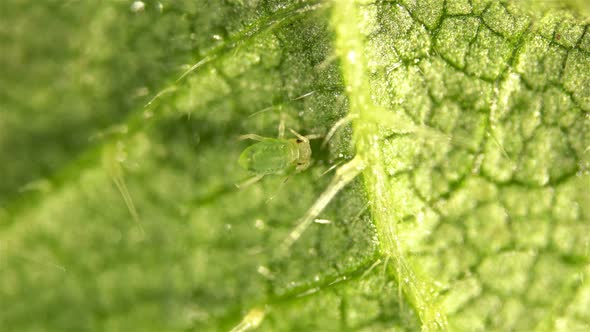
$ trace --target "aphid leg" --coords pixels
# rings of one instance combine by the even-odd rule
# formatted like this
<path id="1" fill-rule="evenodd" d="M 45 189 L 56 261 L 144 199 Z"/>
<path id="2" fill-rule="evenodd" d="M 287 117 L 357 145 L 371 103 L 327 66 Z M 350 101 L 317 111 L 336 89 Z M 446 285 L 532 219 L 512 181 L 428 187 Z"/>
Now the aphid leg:
<path id="1" fill-rule="evenodd" d="M 264 141 L 265 139 L 265 137 L 259 135 L 253 134 L 246 134 L 244 135 L 240 135 L 238 139 L 240 140 L 244 140 L 249 139 L 257 141 Z"/>
<path id="2" fill-rule="evenodd" d="M 265 310 L 261 308 L 252 308 L 246 315 L 239 324 L 232 328 L 230 332 L 244 332 L 258 327 L 262 322 L 266 314 Z"/>
<path id="3" fill-rule="evenodd" d="M 267 204 L 275 198 L 283 187 L 286 182 L 290 179 L 291 175 L 290 173 L 286 178 L 282 181 L 277 189 L 274 194 L 269 197 L 266 201 Z"/>
<path id="4" fill-rule="evenodd" d="M 250 118 L 251 118 L 256 116 L 262 113 L 273 110 L 274 106 L 270 106 L 263 109 L 253 113 L 252 114 L 247 117 Z"/>
<path id="5" fill-rule="evenodd" d="M 294 129 L 289 128 L 290 131 L 300 140 L 304 142 L 309 142 L 309 140 L 321 138 L 322 136 L 318 134 L 307 135 L 305 136 L 302 135 L 293 130 Z"/>
<path id="6" fill-rule="evenodd" d="M 335 123 L 329 131 L 324 140 L 322 143 L 321 147 L 324 148 L 337 131 L 343 126 L 349 123 L 354 119 L 358 117 L 358 115 L 354 114 L 356 115 L 346 115 L 348 116 L 342 118 Z"/>
<path id="7" fill-rule="evenodd" d="M 288 251 L 292 244 L 297 241 L 313 221 L 324 209 L 333 198 L 340 190 L 354 179 L 365 167 L 364 162 L 358 156 L 338 169 L 333 179 L 326 189 L 315 202 L 299 222 L 299 223 L 290 233 L 281 246 L 281 251 L 284 252 Z"/>
<path id="8" fill-rule="evenodd" d="M 304 137 L 308 140 L 310 140 L 322 138 L 322 135 L 318 134 L 310 134 L 312 135 L 307 135 Z"/>
<path id="9" fill-rule="evenodd" d="M 259 181 L 265 176 L 264 174 L 260 174 L 246 180 L 239 184 L 235 184 L 238 189 L 242 189 L 246 188 L 251 185 Z"/>
<path id="10" fill-rule="evenodd" d="M 125 154 L 122 150 L 122 146 L 118 143 L 116 147 L 107 147 L 103 153 L 102 164 L 107 174 L 112 180 L 123 198 L 129 212 L 133 219 L 138 225 L 142 233 L 145 234 L 145 232 L 140 221 L 139 215 L 123 177 L 123 170 L 120 164 L 125 158 Z"/>
<path id="11" fill-rule="evenodd" d="M 280 114 L 280 119 L 278 129 L 278 138 L 280 139 L 284 138 L 285 126 L 285 115 L 282 111 Z"/>
<path id="12" fill-rule="evenodd" d="M 289 129 L 291 132 L 293 134 L 300 140 L 304 142 L 309 142 L 309 139 L 307 137 L 300 134 L 293 130 L 294 129 L 289 128 Z"/>

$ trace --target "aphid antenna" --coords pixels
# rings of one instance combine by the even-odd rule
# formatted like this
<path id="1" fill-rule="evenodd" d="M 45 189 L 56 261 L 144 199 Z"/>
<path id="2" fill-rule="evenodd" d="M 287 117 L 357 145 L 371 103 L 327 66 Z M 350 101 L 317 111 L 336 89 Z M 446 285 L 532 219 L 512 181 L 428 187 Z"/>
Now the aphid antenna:
<path id="1" fill-rule="evenodd" d="M 299 139 L 302 141 L 306 142 L 310 140 L 307 137 L 300 134 L 294 130 L 290 128 L 289 127 L 289 131 Z"/>
<path id="2" fill-rule="evenodd" d="M 280 117 L 278 129 L 278 138 L 281 139 L 284 137 L 285 125 L 285 121 L 286 115 L 284 112 L 280 111 Z M 275 106 L 277 105 L 273 106 L 270 106 L 266 108 L 256 112 L 248 116 L 248 118 L 251 118 L 264 112 L 266 112 L 272 110 L 277 106 L 280 110 L 282 107 L 281 105 Z"/>
<path id="3" fill-rule="evenodd" d="M 294 135 L 300 140 L 306 142 L 310 141 L 308 140 L 318 139 L 322 137 L 322 135 L 316 134 L 306 135 L 302 135 L 294 130 L 290 128 L 289 127 L 289 131 Z"/>
<path id="4" fill-rule="evenodd" d="M 352 120 L 358 118 L 358 114 L 350 114 L 338 120 L 332 127 L 329 131 L 324 140 L 322 143 L 321 147 L 323 150 L 329 141 L 335 134 L 340 128 L 352 122 Z"/>
<path id="5" fill-rule="evenodd" d="M 246 140 L 248 139 L 258 141 L 264 141 L 265 139 L 265 137 L 255 134 L 243 134 L 245 135 L 240 135 L 238 138 L 238 140 Z"/>
<path id="6" fill-rule="evenodd" d="M 277 105 L 272 105 L 274 106 L 270 106 L 263 109 L 255 112 L 249 115 L 248 118 L 251 118 L 263 113 L 273 110 L 276 106 Z"/>
<path id="7" fill-rule="evenodd" d="M 307 140 L 319 139 L 323 137 L 323 135 L 319 134 L 311 134 L 309 135 L 305 135 L 305 138 L 309 139 Z"/>
<path id="8" fill-rule="evenodd" d="M 314 94 L 317 91 L 312 91 L 305 94 L 285 102 L 275 104 L 264 108 L 253 113 L 248 116 L 248 118 L 251 118 L 263 113 L 277 109 L 282 112 L 282 108 L 287 105 L 291 104 L 292 102 L 300 100 L 310 96 Z"/>

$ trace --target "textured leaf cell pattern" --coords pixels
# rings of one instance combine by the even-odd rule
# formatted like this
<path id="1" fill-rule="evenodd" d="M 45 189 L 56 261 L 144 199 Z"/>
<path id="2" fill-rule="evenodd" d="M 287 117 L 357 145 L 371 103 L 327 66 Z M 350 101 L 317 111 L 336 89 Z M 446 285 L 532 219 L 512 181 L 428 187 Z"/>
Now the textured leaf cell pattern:
<path id="1" fill-rule="evenodd" d="M 330 331 L 590 331 L 590 49 L 589 8 L 584 2 L 472 0 L 334 1 L 241 0 L 10 2 L 0 4 L 0 239 L 0 331 Z M 313 165 L 284 182 L 284 176 L 269 176 L 245 189 L 234 186 L 252 176 L 238 165 L 239 154 L 251 143 L 237 139 L 246 132 L 275 138 L 279 121 L 303 135 L 326 135 L 341 118 L 350 119 L 325 146 L 319 139 L 311 141 Z M 286 254 L 277 249 L 329 183 L 337 168 L 357 156 L 367 168 L 337 195 Z"/>

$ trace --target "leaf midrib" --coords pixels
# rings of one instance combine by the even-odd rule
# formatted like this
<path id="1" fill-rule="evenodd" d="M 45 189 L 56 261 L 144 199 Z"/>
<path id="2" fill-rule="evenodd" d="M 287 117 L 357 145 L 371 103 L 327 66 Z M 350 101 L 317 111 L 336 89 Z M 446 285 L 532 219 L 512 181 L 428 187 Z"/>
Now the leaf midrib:
<path id="1" fill-rule="evenodd" d="M 438 306 L 434 287 L 420 276 L 407 261 L 402 250 L 396 229 L 398 218 L 393 210 L 395 193 L 387 181 L 387 174 L 384 170 L 378 138 L 379 126 L 375 121 L 381 111 L 372 103 L 369 78 L 366 74 L 366 60 L 364 56 L 363 38 L 359 31 L 360 21 L 359 4 L 349 0 L 336 0 L 334 4 L 332 21 L 336 35 L 335 49 L 340 61 L 350 106 L 349 114 L 353 119 L 354 142 L 358 157 L 368 166 L 362 174 L 371 206 L 372 219 L 376 229 L 381 253 L 386 259 L 393 261 L 393 268 L 389 270 L 397 280 L 399 287 L 420 318 L 425 331 L 446 330 L 447 322 L 446 315 Z M 413 123 L 408 123 L 407 127 L 412 127 Z"/>

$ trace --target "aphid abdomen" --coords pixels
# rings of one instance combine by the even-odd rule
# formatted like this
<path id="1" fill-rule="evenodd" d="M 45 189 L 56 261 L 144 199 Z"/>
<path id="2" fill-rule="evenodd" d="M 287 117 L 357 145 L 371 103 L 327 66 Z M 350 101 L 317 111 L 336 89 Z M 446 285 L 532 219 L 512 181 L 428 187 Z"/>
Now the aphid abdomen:
<path id="1" fill-rule="evenodd" d="M 240 156 L 239 163 L 243 168 L 257 174 L 273 174 L 282 173 L 294 168 L 299 157 L 299 147 L 295 140 L 267 139 L 250 146 L 245 149 Z"/>

